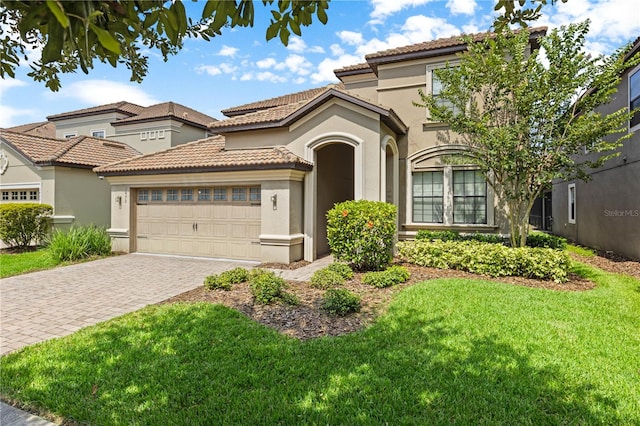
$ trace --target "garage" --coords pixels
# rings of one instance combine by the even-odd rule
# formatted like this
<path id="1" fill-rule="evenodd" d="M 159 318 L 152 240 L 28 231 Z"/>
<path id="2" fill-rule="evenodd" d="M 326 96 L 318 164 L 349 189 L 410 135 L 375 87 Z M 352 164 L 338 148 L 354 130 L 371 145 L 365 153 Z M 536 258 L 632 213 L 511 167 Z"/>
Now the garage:
<path id="1" fill-rule="evenodd" d="M 204 186 L 200 187 L 170 188 L 138 188 L 136 192 L 136 251 L 144 253 L 166 254 L 252 260 L 260 260 L 261 202 L 261 191 L 259 186 Z"/>

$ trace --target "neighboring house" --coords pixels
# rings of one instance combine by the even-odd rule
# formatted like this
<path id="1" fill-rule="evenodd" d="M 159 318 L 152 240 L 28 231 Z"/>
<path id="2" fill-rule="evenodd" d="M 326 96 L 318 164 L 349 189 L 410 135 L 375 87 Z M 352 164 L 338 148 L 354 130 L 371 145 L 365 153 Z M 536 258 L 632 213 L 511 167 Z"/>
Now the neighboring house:
<path id="1" fill-rule="evenodd" d="M 337 202 L 352 199 L 385 200 L 399 207 L 399 238 L 410 238 L 420 229 L 453 229 L 465 232 L 508 232 L 508 226 L 490 187 L 472 166 L 450 166 L 443 161 L 443 156 L 466 148 L 451 142 L 448 128 L 429 119 L 425 109 L 414 106 L 411 101 L 420 102 L 418 90 L 436 94 L 440 84 L 433 78 L 433 70 L 457 59 L 456 54 L 467 49 L 458 36 L 366 55 L 367 62 L 337 70 L 340 84 L 300 92 L 224 110 L 228 119 L 213 123 L 209 129 L 219 136 L 94 169 L 112 184 L 112 196 L 129 201 L 120 206 L 112 206 L 112 235 L 119 250 L 234 258 L 288 263 L 303 258 L 309 261 L 329 252 L 326 236 L 326 212 Z M 547 31 L 544 27 L 529 30 L 532 44 Z M 478 39 L 488 36 L 483 33 L 474 35 Z"/>
<path id="2" fill-rule="evenodd" d="M 12 127 L 5 129 L 8 131 L 30 135 L 39 136 L 50 138 L 56 138 L 56 128 L 54 123 L 47 121 L 41 122 L 26 124 Z"/>
<path id="3" fill-rule="evenodd" d="M 208 128 L 216 119 L 187 107 L 173 102 L 167 102 L 145 107 L 123 101 L 105 105 L 52 115 L 46 118 L 55 125 L 57 138 L 67 138 L 83 135 L 123 142 L 143 153 L 155 152 L 185 143 L 210 136 Z"/>
<path id="4" fill-rule="evenodd" d="M 0 129 L 0 185 L 1 203 L 31 202 L 48 204 L 53 207 L 53 225 L 59 227 L 74 224 L 94 224 L 108 227 L 110 223 L 110 185 L 93 173 L 91 168 L 139 155 L 137 151 L 122 143 L 83 136 L 62 140 L 14 132 Z"/>
<path id="5" fill-rule="evenodd" d="M 602 167 L 589 171 L 590 180 L 554 181 L 553 186 L 553 233 L 564 236 L 580 244 L 606 251 L 612 251 L 631 258 L 640 260 L 640 110 L 635 113 L 629 124 L 629 132 L 633 134 L 618 150 L 621 155 L 606 162 Z M 640 66 L 624 71 L 615 98 L 611 103 L 601 107 L 600 111 L 605 114 L 627 107 L 633 109 L 640 109 Z M 640 53 L 640 37 L 634 43 L 628 57 Z M 595 160 L 599 154 L 588 154 L 588 147 L 584 147 L 586 154 L 578 160 Z"/>

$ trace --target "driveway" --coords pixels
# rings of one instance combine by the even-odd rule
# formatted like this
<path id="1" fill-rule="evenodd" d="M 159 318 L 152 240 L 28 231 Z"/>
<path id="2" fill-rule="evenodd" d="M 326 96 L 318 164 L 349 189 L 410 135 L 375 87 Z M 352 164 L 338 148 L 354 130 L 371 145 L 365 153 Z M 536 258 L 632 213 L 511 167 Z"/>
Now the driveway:
<path id="1" fill-rule="evenodd" d="M 4 354 L 34 343 L 70 334 L 84 327 L 101 322 L 161 301 L 201 285 L 206 276 L 240 266 L 249 267 L 256 264 L 251 262 L 224 261 L 196 258 L 132 254 L 128 254 L 4 279 L 0 280 L 0 354 Z"/>

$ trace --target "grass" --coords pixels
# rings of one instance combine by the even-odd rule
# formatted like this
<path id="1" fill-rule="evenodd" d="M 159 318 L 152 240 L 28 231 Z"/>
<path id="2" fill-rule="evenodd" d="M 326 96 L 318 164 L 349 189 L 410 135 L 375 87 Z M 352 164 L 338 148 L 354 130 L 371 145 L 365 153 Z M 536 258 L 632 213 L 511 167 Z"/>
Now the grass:
<path id="1" fill-rule="evenodd" d="M 351 335 L 300 342 L 257 324 L 235 311 L 219 305 L 183 304 L 153 306 L 82 330 L 70 336 L 38 344 L 1 358 L 0 393 L 4 398 L 84 424 L 186 425 L 225 424 L 499 424 L 640 424 L 640 281 L 629 277 L 609 274 L 581 265 L 580 272 L 598 283 L 598 288 L 585 292 L 556 292 L 477 280 L 443 279 L 428 281 L 403 290 L 393 301 L 387 313 L 370 328 Z"/>
<path id="2" fill-rule="evenodd" d="M 569 253 L 573 253 L 578 255 L 587 257 L 591 257 L 596 255 L 595 251 L 589 248 L 581 246 L 571 244 L 567 244 L 567 248 L 566 249 Z"/>
<path id="3" fill-rule="evenodd" d="M 25 273 L 52 268 L 58 265 L 58 262 L 54 260 L 48 249 L 38 249 L 40 250 L 21 253 L 0 253 L 0 278 L 4 278 Z"/>

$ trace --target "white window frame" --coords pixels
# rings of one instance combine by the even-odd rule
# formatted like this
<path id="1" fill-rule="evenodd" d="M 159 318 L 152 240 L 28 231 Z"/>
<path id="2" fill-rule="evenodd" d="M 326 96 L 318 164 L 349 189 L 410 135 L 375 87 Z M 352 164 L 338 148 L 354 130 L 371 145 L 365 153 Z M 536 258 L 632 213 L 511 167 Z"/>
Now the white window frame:
<path id="1" fill-rule="evenodd" d="M 575 183 L 570 183 L 572 184 L 568 184 L 567 198 L 568 204 L 568 221 L 571 225 L 576 223 L 577 210 L 576 195 L 576 187 Z"/>
<path id="2" fill-rule="evenodd" d="M 79 136 L 78 135 L 77 131 L 73 132 L 71 132 L 65 133 L 63 135 L 64 139 L 69 139 L 75 137 Z"/>
<path id="3" fill-rule="evenodd" d="M 148 138 L 148 132 L 144 131 L 143 131 L 141 132 L 140 133 L 140 140 L 147 140 Z"/>
<path id="4" fill-rule="evenodd" d="M 638 65 L 628 73 L 627 78 L 627 107 L 630 107 L 631 101 L 631 78 L 637 74 L 640 79 L 640 65 Z M 636 126 L 631 127 L 631 120 L 629 120 L 629 132 L 634 132 L 640 130 L 640 124 L 634 125 Z M 637 113 L 640 114 L 640 112 Z"/>
<path id="5" fill-rule="evenodd" d="M 1 196 L 0 201 L 7 202 L 21 202 L 42 203 L 42 187 L 41 183 L 37 182 L 24 182 L 26 183 L 10 184 L 0 184 L 0 196 L 3 191 L 4 192 L 8 192 L 8 200 L 1 200 Z M 27 191 L 27 200 L 22 200 L 16 199 L 12 200 L 12 196 L 11 192 L 16 191 L 19 199 L 19 191 Z M 37 199 L 33 200 L 32 201 L 30 191 L 37 191 Z"/>
<path id="6" fill-rule="evenodd" d="M 158 129 L 157 134 L 158 139 L 164 139 L 165 137 L 165 130 L 159 130 Z"/>
<path id="7" fill-rule="evenodd" d="M 425 94 L 431 94 L 433 85 L 433 71 L 437 69 L 441 69 L 447 67 L 447 65 L 450 67 L 454 67 L 459 66 L 459 61 L 453 61 L 449 62 L 442 62 L 434 64 L 427 65 L 426 70 L 426 81 Z M 437 123 L 437 121 L 431 119 L 430 112 L 428 108 L 424 108 L 426 109 L 426 119 L 431 122 Z"/>
<path id="8" fill-rule="evenodd" d="M 104 129 L 93 129 L 89 132 L 91 133 L 91 137 L 103 139 L 106 138 L 106 130 Z M 102 133 L 102 136 L 96 136 L 95 133 Z"/>

